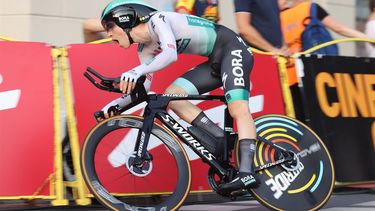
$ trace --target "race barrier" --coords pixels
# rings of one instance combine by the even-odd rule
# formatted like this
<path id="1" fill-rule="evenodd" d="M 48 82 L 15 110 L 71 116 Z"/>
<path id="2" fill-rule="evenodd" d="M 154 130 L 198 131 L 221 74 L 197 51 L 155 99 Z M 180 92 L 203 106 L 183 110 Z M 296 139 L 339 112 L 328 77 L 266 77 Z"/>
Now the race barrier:
<path id="1" fill-rule="evenodd" d="M 86 205 L 91 203 L 89 194 L 83 182 L 79 162 L 79 147 L 88 132 L 96 123 L 92 114 L 120 95 L 99 90 L 82 76 L 88 65 L 105 76 L 117 77 L 123 72 L 139 64 L 136 45 L 124 50 L 112 44 L 74 44 L 62 48 L 55 48 L 43 43 L 23 42 L 10 41 L 0 42 L 0 143 L 0 166 L 3 170 L 0 176 L 0 200 L 39 199 L 48 199 L 54 205 L 68 205 L 67 187 L 72 188 L 74 201 L 80 205 Z M 297 60 L 305 75 L 302 79 L 306 110 L 309 117 L 307 122 L 326 143 L 332 155 L 336 168 L 337 184 L 342 185 L 374 182 L 375 130 L 374 116 L 375 112 L 374 81 L 374 59 L 366 58 L 312 56 L 306 55 Z M 286 59 L 255 50 L 255 63 L 251 74 L 250 107 L 254 117 L 268 113 L 285 114 L 294 117 L 293 106 L 288 87 L 286 69 Z M 161 93 L 180 75 L 207 59 L 203 57 L 190 55 L 179 55 L 179 61 L 154 74 L 151 92 Z M 185 147 L 190 158 L 193 174 L 192 192 L 211 192 L 207 182 L 207 166 L 189 149 Z M 67 128 L 72 159 L 72 165 L 75 181 L 67 181 L 63 175 L 62 140 L 65 135 L 65 123 Z M 217 113 L 224 107 L 218 103 L 196 102 L 216 124 L 223 126 L 223 117 Z M 128 112 L 142 114 L 144 104 Z M 222 89 L 216 89 L 211 94 L 222 94 Z"/>
<path id="2" fill-rule="evenodd" d="M 374 96 L 375 58 L 365 58 L 338 56 L 310 55 L 314 51 L 327 46 L 344 42 L 364 42 L 375 43 L 375 40 L 364 38 L 345 38 L 323 43 L 293 56 L 296 61 L 297 76 L 298 74 L 300 79 L 299 84 L 303 100 L 303 107 L 306 118 L 306 123 L 320 136 L 327 146 L 330 152 L 335 165 L 336 179 L 336 187 L 360 184 L 375 184 L 375 137 L 374 117 L 375 105 Z"/>
<path id="3" fill-rule="evenodd" d="M 9 42 L 0 42 L 0 135 L 0 165 L 2 170 L 0 176 L 0 199 L 51 199 L 55 203 L 61 205 L 67 202 L 62 194 L 56 194 L 63 189 L 61 165 L 55 160 L 61 140 L 59 105 L 57 80 L 58 74 L 53 62 L 52 48 L 43 43 Z"/>
<path id="4" fill-rule="evenodd" d="M 301 88 L 305 101 L 305 114 L 310 126 L 325 142 L 330 152 L 334 162 L 336 174 L 336 181 L 341 185 L 349 183 L 364 183 L 374 180 L 375 176 L 375 87 L 375 59 L 350 57 L 326 56 L 321 57 L 317 55 L 302 55 L 297 62 L 300 69 L 305 74 L 302 78 L 303 84 Z"/>

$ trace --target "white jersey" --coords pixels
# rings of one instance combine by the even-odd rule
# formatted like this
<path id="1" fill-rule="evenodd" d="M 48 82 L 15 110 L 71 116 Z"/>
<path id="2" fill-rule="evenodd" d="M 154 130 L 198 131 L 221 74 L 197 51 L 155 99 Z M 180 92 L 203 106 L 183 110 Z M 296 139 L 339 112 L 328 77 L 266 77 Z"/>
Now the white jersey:
<path id="1" fill-rule="evenodd" d="M 141 64 L 133 69 L 139 75 L 147 75 L 144 85 L 146 92 L 150 90 L 152 78 L 150 74 L 166 67 L 177 60 L 177 54 L 182 53 L 207 56 L 208 60 L 198 65 L 182 75 L 172 83 L 184 89 L 187 94 L 202 94 L 220 87 L 224 88 L 225 96 L 228 103 L 238 100 L 248 100 L 249 96 L 250 82 L 248 79 L 253 65 L 253 57 L 249 46 L 243 41 L 241 37 L 231 30 L 224 26 L 218 25 L 205 19 L 194 16 L 170 12 L 156 12 L 147 23 L 151 38 L 151 41 L 139 45 L 138 52 Z M 105 112 L 115 105 L 123 107 L 131 102 L 131 97 L 126 94 L 124 96 L 111 102 L 103 110 Z"/>
<path id="2" fill-rule="evenodd" d="M 182 53 L 192 54 L 204 56 L 209 56 L 213 50 L 217 35 L 215 29 L 215 24 L 205 19 L 194 16 L 170 12 L 159 12 L 154 15 L 151 18 L 147 23 L 152 39 L 149 43 L 140 44 L 138 50 L 141 64 L 133 69 L 142 74 L 154 72 L 167 66 L 177 60 L 177 54 Z"/>

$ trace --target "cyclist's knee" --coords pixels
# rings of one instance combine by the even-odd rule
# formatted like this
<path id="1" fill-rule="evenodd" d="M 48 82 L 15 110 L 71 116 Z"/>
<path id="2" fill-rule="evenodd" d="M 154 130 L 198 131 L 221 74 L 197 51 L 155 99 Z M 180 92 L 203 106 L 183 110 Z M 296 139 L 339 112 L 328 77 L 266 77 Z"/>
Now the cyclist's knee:
<path id="1" fill-rule="evenodd" d="M 251 116 L 248 104 L 248 101 L 242 100 L 236 100 L 238 101 L 234 101 L 229 104 L 228 107 L 230 115 L 235 119 L 242 117 Z"/>
<path id="2" fill-rule="evenodd" d="M 185 90 L 182 88 L 176 85 L 172 84 L 168 87 L 167 88 L 165 92 L 165 94 L 187 94 Z"/>
<path id="3" fill-rule="evenodd" d="M 165 94 L 183 94 L 183 95 L 187 94 L 184 89 L 183 89 L 180 87 L 176 85 L 173 84 L 171 85 L 166 89 Z M 171 101 L 169 104 L 170 108 L 174 111 L 176 111 L 177 108 L 178 110 L 179 105 L 183 102 L 181 101 Z"/>

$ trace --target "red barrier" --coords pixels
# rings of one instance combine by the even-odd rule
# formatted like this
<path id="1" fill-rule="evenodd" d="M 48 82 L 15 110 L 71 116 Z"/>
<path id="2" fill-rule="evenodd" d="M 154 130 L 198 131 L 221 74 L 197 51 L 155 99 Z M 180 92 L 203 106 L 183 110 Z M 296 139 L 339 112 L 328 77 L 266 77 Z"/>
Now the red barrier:
<path id="1" fill-rule="evenodd" d="M 75 107 L 79 137 L 81 143 L 88 132 L 95 123 L 93 116 L 94 112 L 99 110 L 107 103 L 120 95 L 109 93 L 97 89 L 82 76 L 87 66 L 90 66 L 104 75 L 112 77 L 118 77 L 121 73 L 130 69 L 139 63 L 135 45 L 128 50 L 122 49 L 112 44 L 98 45 L 71 45 L 68 49 L 68 54 L 74 91 Z M 251 76 L 253 88 L 251 91 L 251 109 L 255 116 L 267 113 L 273 113 L 284 114 L 284 109 L 276 60 L 270 56 L 264 55 L 255 55 L 255 65 Z M 151 91 L 158 93 L 164 92 L 165 88 L 180 75 L 196 65 L 206 60 L 205 57 L 190 55 L 179 55 L 179 61 L 160 71 L 155 73 L 152 86 Z M 192 191 L 205 190 L 209 190 L 207 179 L 207 174 L 208 166 L 202 163 L 195 153 L 186 147 L 191 162 L 193 174 Z M 198 104 L 206 113 L 215 122 L 222 126 L 223 119 L 222 112 L 222 108 L 220 104 L 211 102 L 203 102 Z M 135 113 L 140 114 L 144 107 L 135 108 Z M 217 89 L 211 93 L 218 94 L 222 93 L 222 89 Z M 158 183 L 165 184 L 162 180 L 160 177 Z M 146 188 L 141 192 L 153 191 Z"/>
<path id="2" fill-rule="evenodd" d="M 0 42 L 0 166 L 1 170 L 0 177 L 0 198 L 10 196 L 25 196 L 50 195 L 48 177 L 54 173 L 54 131 L 53 108 L 52 66 L 51 55 L 51 48 L 42 43 L 10 42 Z"/>

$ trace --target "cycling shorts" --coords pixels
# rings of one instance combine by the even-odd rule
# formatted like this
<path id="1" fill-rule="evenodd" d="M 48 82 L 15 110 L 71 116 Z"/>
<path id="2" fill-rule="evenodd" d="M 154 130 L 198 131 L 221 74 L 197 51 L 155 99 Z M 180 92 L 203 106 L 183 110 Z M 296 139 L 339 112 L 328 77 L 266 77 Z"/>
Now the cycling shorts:
<path id="1" fill-rule="evenodd" d="M 249 97 L 250 81 L 249 77 L 253 66 L 253 56 L 249 46 L 234 32 L 224 26 L 219 25 L 215 25 L 217 36 L 213 50 L 207 61 L 198 65 L 178 78 L 172 83 L 183 89 L 186 93 L 191 95 L 198 94 L 203 94 L 223 86 L 225 96 L 228 104 L 237 100 L 244 100 L 248 101 Z"/>

